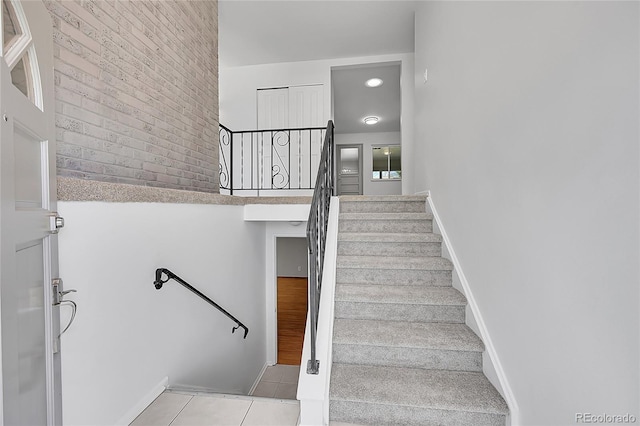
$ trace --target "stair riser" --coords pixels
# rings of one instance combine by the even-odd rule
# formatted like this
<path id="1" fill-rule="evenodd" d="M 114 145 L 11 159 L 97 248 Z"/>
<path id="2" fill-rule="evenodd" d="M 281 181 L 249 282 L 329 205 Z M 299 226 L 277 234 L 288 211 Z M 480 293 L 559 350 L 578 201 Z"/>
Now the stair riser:
<path id="1" fill-rule="evenodd" d="M 392 321 L 454 323 L 461 324 L 465 322 L 465 306 L 449 306 L 427 305 L 383 303 L 367 303 L 335 301 L 335 318 L 358 319 L 370 319 L 374 320 L 381 319 Z"/>
<path id="2" fill-rule="evenodd" d="M 432 232 L 432 221 L 427 219 L 421 220 L 400 220 L 396 221 L 390 220 L 344 220 L 339 220 L 339 232 L 352 232 L 375 233 L 427 233 Z"/>
<path id="3" fill-rule="evenodd" d="M 355 401 L 330 400 L 330 421 L 359 424 L 414 425 L 438 425 L 447 426 L 451 425 L 498 426 L 504 426 L 506 421 L 504 415 L 449 410 L 427 409 L 407 406 L 375 404 Z"/>
<path id="4" fill-rule="evenodd" d="M 340 283 L 392 285 L 420 285 L 443 286 L 452 286 L 452 275 L 450 271 L 406 270 L 378 269 L 356 268 L 338 268 L 336 272 L 336 282 Z"/>
<path id="5" fill-rule="evenodd" d="M 482 372 L 482 357 L 481 352 L 463 351 L 450 351 L 420 348 L 404 348 L 398 347 L 343 344 L 333 343 L 333 362 L 348 364 L 387 366 L 450 370 L 457 371 L 465 371 Z"/>
<path id="6" fill-rule="evenodd" d="M 343 241 L 338 243 L 338 255 L 359 256 L 387 256 L 391 255 L 396 256 L 441 256 L 441 243 L 421 243 L 399 242 L 385 243 L 387 242 L 375 242 Z"/>
<path id="7" fill-rule="evenodd" d="M 386 202 L 380 201 L 376 202 L 340 202 L 340 213 L 394 213 L 398 212 L 405 213 L 425 213 L 426 209 L 425 202 L 407 201 L 409 202 Z"/>

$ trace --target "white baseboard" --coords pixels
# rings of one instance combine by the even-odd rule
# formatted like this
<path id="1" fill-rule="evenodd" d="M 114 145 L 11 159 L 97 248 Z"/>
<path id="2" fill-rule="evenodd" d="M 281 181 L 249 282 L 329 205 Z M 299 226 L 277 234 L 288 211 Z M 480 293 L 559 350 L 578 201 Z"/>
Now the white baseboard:
<path id="1" fill-rule="evenodd" d="M 268 363 L 265 363 L 262 368 L 249 391 L 248 395 L 252 395 L 253 394 L 261 379 L 266 369 L 269 365 Z"/>
<path id="2" fill-rule="evenodd" d="M 155 386 L 137 403 L 115 424 L 118 426 L 122 425 L 126 426 L 132 423 L 134 419 L 138 416 L 167 388 L 168 384 L 168 377 L 165 377 Z"/>
<path id="3" fill-rule="evenodd" d="M 515 426 L 519 425 L 519 408 L 516 400 L 509 383 L 481 313 L 454 249 L 436 209 L 433 199 L 429 191 L 425 191 L 428 195 L 427 202 L 433 216 L 433 219 L 442 237 L 443 242 L 453 264 L 456 273 L 459 279 L 473 317 L 471 320 L 475 322 L 481 338 L 484 343 L 486 351 L 498 381 L 504 397 L 510 411 L 510 425 Z"/>

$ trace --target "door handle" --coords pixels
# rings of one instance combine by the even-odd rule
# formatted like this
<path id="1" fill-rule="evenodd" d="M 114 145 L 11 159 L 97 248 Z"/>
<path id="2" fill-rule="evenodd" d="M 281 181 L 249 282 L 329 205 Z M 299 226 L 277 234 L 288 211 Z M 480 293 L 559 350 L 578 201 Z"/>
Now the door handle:
<path id="1" fill-rule="evenodd" d="M 50 233 L 55 234 L 59 233 L 59 229 L 63 228 L 65 224 L 64 218 L 60 216 L 57 212 L 52 212 L 49 217 L 50 217 Z"/>
<path id="2" fill-rule="evenodd" d="M 63 300 L 59 302 L 59 305 L 69 304 L 72 308 L 72 314 L 69 322 L 66 327 L 62 330 L 58 336 L 59 339 L 69 328 L 73 322 L 75 318 L 77 310 L 77 305 L 74 301 L 68 300 Z"/>
<path id="3" fill-rule="evenodd" d="M 74 301 L 68 300 L 64 300 L 64 296 L 70 293 L 78 292 L 76 291 L 78 290 L 72 289 L 61 291 L 59 289 L 63 282 L 61 278 L 55 278 L 52 280 L 53 292 L 53 306 L 71 305 L 72 309 L 72 314 L 69 322 L 66 326 L 60 333 L 57 338 L 59 338 L 67 331 L 73 322 L 75 318 L 77 311 L 77 305 Z"/>
<path id="4" fill-rule="evenodd" d="M 64 301 L 62 299 L 66 294 L 74 292 L 78 292 L 76 291 L 78 290 L 72 289 L 68 290 L 59 292 L 60 300 L 60 301 Z"/>

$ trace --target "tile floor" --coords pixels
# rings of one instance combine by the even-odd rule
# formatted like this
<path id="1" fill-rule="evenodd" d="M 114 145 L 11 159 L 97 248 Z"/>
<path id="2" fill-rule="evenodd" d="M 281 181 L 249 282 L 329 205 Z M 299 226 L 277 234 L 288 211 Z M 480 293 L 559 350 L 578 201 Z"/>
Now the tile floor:
<path id="1" fill-rule="evenodd" d="M 276 365 L 267 367 L 252 395 L 261 397 L 296 400 L 298 378 L 300 366 L 276 364 Z"/>
<path id="2" fill-rule="evenodd" d="M 299 402 L 289 400 L 256 398 L 244 396 L 215 394 L 192 394 L 173 392 L 164 392 L 134 420 L 131 426 L 197 426 L 201 425 L 248 426 L 296 426 L 299 421 Z"/>

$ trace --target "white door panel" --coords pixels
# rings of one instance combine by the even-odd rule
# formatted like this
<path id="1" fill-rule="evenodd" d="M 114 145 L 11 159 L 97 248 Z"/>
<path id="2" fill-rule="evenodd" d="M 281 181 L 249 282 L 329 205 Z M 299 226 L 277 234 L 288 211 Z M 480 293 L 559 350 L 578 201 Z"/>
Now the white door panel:
<path id="1" fill-rule="evenodd" d="M 283 169 L 281 164 L 282 158 L 277 158 L 281 154 L 278 146 L 272 147 L 270 142 L 273 137 L 278 137 L 278 133 L 267 132 L 263 132 L 256 135 L 252 143 L 254 147 L 252 155 L 255 159 L 255 165 L 253 175 L 254 187 L 270 188 L 275 174 L 275 180 L 282 183 L 282 179 L 279 176 Z M 272 129 L 285 129 L 289 127 L 289 88 L 275 88 L 273 89 L 261 89 L 257 91 L 258 103 L 257 117 L 258 117 L 257 129 L 261 130 Z M 288 161 L 286 154 L 284 158 Z"/>
<path id="2" fill-rule="evenodd" d="M 257 91 L 258 119 L 257 128 L 261 130 L 266 129 L 281 129 L 289 127 L 289 95 L 288 88 L 277 88 L 275 89 L 260 89 Z"/>
<path id="3" fill-rule="evenodd" d="M 292 128 L 301 127 L 322 127 L 326 124 L 324 121 L 323 85 L 310 85 L 306 86 L 294 86 L 289 88 L 289 101 L 290 107 L 289 112 L 290 116 L 289 120 Z"/>
<path id="4" fill-rule="evenodd" d="M 58 275 L 56 238 L 52 231 L 52 217 L 55 207 L 55 140 L 53 86 L 52 26 L 48 12 L 41 1 L 2 0 L 2 59 L 0 66 L 0 297 L 2 380 L 2 422 L 8 425 L 29 425 L 62 424 L 59 338 L 59 308 L 53 307 L 52 278 Z"/>
<path id="5" fill-rule="evenodd" d="M 281 188 L 312 188 L 315 184 L 315 172 L 318 166 L 322 139 L 319 132 L 312 133 L 292 131 L 286 135 L 282 132 L 273 132 L 274 143 L 272 147 L 270 141 L 271 133 L 265 133 L 266 143 L 262 150 L 262 168 L 259 173 L 266 187 Z M 284 88 L 258 90 L 258 129 L 276 129 L 320 127 L 325 127 L 324 114 L 324 85 L 307 85 Z"/>
<path id="6" fill-rule="evenodd" d="M 307 86 L 300 86 L 290 87 L 290 123 L 294 123 L 293 127 L 323 127 L 327 124 L 324 119 L 324 85 L 309 85 Z M 301 133 L 299 136 L 300 150 L 293 151 L 299 153 L 292 160 L 293 164 L 297 165 L 295 173 L 297 175 L 302 187 L 314 188 L 315 183 L 316 173 L 319 162 L 319 158 L 322 142 L 320 133 Z"/>

